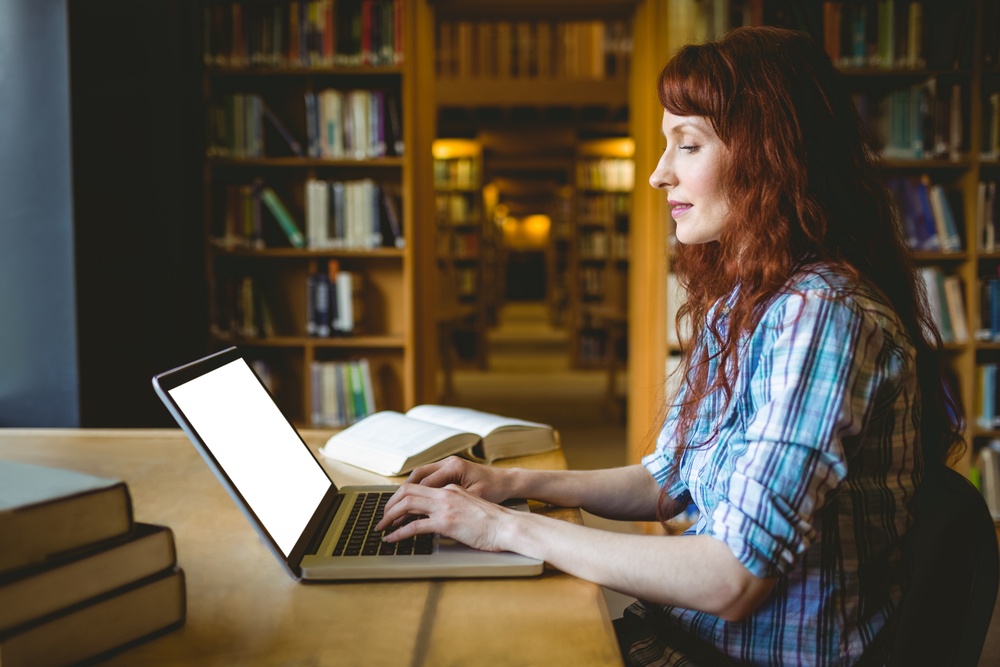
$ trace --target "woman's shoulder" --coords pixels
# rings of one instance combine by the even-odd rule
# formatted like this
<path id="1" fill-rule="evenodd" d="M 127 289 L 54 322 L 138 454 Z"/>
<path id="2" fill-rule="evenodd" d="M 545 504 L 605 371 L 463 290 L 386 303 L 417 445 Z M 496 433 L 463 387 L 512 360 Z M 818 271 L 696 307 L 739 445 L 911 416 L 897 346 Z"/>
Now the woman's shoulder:
<path id="1" fill-rule="evenodd" d="M 820 307 L 825 311 L 834 310 L 860 318 L 873 318 L 883 330 L 900 331 L 902 326 L 888 299 L 879 288 L 866 280 L 827 263 L 817 263 L 804 266 L 787 281 L 784 288 L 776 296 L 769 309 L 773 317 L 784 318 L 793 305 L 797 311 L 808 305 Z"/>

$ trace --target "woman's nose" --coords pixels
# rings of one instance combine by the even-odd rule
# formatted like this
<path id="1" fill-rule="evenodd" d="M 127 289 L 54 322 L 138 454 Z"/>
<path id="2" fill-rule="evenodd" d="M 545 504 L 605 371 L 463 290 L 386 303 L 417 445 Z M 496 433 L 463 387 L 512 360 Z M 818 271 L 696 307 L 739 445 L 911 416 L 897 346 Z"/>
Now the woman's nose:
<path id="1" fill-rule="evenodd" d="M 659 189 L 663 189 L 675 183 L 675 176 L 666 151 L 661 156 L 654 170 L 651 174 L 649 178 L 650 185 L 654 188 Z"/>

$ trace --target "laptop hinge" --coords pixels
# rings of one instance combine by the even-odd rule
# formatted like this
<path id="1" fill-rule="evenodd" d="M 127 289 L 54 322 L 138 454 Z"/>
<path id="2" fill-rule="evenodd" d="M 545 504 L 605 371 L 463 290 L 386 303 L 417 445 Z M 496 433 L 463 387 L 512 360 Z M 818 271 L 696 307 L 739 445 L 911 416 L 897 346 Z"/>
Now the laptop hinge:
<path id="1" fill-rule="evenodd" d="M 344 500 L 344 494 L 337 493 L 325 511 L 319 523 L 319 529 L 313 531 L 313 537 L 306 547 L 305 554 L 316 554 L 340 506 Z"/>

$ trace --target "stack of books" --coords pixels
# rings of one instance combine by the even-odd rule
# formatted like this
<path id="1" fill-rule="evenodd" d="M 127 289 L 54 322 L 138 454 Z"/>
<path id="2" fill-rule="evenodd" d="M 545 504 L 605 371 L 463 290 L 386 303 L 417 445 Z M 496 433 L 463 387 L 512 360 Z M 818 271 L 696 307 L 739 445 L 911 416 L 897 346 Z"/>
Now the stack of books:
<path id="1" fill-rule="evenodd" d="M 0 663 L 5 667 L 25 665 L 67 665 L 116 652 L 183 625 L 186 608 L 184 572 L 178 567 L 173 532 L 167 527 L 134 521 L 130 493 L 125 482 L 63 469 L 0 460 Z"/>

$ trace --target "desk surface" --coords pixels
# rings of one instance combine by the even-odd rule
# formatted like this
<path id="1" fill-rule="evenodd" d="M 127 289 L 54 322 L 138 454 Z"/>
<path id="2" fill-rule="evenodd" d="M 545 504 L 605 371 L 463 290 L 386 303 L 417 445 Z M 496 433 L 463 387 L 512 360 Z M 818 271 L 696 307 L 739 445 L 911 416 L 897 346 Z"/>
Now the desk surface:
<path id="1" fill-rule="evenodd" d="M 342 665 L 436 666 L 441 665 L 621 665 L 621 661 L 601 588 L 548 567 L 540 577 L 479 580 L 434 580 L 301 584 L 289 578 L 180 430 L 124 430 L 0 429 L 0 458 L 75 469 L 125 480 L 131 491 L 136 520 L 170 526 L 176 535 L 179 565 L 185 570 L 187 585 L 187 620 L 184 628 L 110 658 L 109 665 Z M 385 481 L 382 477 L 320 459 L 338 485 Z M 553 469 L 566 467 L 561 452 L 510 460 L 504 465 Z M 302 436 L 315 452 L 329 432 L 304 430 Z M 540 510 L 565 520 L 580 522 L 579 511 L 547 508 Z"/>

